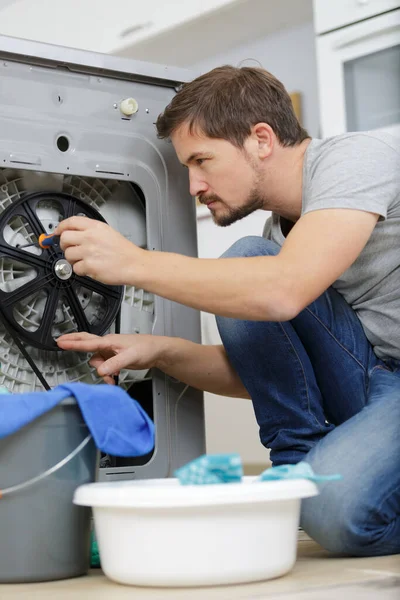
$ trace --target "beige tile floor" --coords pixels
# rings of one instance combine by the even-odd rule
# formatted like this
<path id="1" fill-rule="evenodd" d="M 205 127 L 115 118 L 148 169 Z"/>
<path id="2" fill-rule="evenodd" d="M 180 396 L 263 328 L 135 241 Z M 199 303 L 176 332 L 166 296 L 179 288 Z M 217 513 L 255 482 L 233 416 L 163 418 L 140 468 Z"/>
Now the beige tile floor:
<path id="1" fill-rule="evenodd" d="M 0 600 L 126 600 L 130 599 L 141 600 L 310 600 L 400 600 L 400 555 L 385 557 L 354 559 L 332 557 L 304 535 L 300 533 L 299 540 L 298 559 L 294 568 L 288 575 L 275 580 L 245 585 L 202 588 L 166 589 L 129 587 L 116 584 L 107 579 L 99 570 L 93 570 L 89 576 L 68 580 L 38 584 L 0 585 Z"/>

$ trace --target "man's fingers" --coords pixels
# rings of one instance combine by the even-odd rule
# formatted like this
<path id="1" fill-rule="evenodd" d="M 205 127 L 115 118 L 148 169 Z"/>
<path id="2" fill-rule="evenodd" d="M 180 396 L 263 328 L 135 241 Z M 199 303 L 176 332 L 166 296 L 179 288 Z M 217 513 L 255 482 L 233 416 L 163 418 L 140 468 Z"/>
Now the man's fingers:
<path id="1" fill-rule="evenodd" d="M 58 340 L 78 340 L 95 339 L 99 339 L 99 336 L 86 332 L 72 332 L 74 333 L 65 334 L 59 337 Z"/>
<path id="2" fill-rule="evenodd" d="M 72 230 L 64 231 L 60 237 L 60 246 L 62 250 L 70 247 L 79 246 L 84 239 L 84 234 L 82 231 Z"/>
<path id="3" fill-rule="evenodd" d="M 96 279 L 96 274 L 94 273 L 90 273 L 85 264 L 84 260 L 77 260 L 79 261 L 73 263 L 73 271 L 76 275 L 81 276 L 87 276 L 93 279 Z"/>
<path id="4" fill-rule="evenodd" d="M 64 250 L 64 255 L 66 260 L 72 265 L 80 261 L 84 258 L 82 247 L 78 246 L 68 246 L 62 245 L 62 249 Z"/>
<path id="5" fill-rule="evenodd" d="M 132 352 L 125 350 L 107 360 L 102 363 L 98 368 L 98 374 L 103 377 L 107 375 L 115 374 L 119 373 L 121 369 L 132 363 Z"/>
<path id="6" fill-rule="evenodd" d="M 54 232 L 57 235 L 61 235 L 64 231 L 71 230 L 75 230 L 82 231 L 86 229 L 90 225 L 90 221 L 95 221 L 86 217 L 78 216 L 74 216 L 67 219 L 61 221 Z"/>
<path id="7" fill-rule="evenodd" d="M 117 351 L 113 343 L 115 340 L 115 335 L 110 335 L 102 337 L 84 332 L 76 332 L 61 336 L 56 340 L 59 347 L 66 350 L 72 350 L 80 352 L 92 352 L 93 354 L 89 361 L 89 365 L 95 368 L 100 376 L 103 378 L 104 382 L 111 385 L 115 385 L 114 376 L 120 374 L 121 368 L 129 363 L 128 357 L 121 358 L 120 353 L 105 361 L 102 351 L 111 353 Z"/>
<path id="8" fill-rule="evenodd" d="M 89 361 L 89 365 L 97 370 L 105 361 L 106 360 L 103 355 L 99 353 L 95 353 L 91 358 Z M 110 375 L 119 375 L 121 371 L 115 371 L 117 372 L 110 373 Z"/>
<path id="9" fill-rule="evenodd" d="M 89 361 L 89 365 L 97 369 L 105 360 L 103 356 L 99 353 L 94 353 L 96 354 L 93 354 Z"/>
<path id="10" fill-rule="evenodd" d="M 105 383 L 115 384 L 114 377 L 120 374 L 120 371 L 110 372 L 106 375 L 103 376 L 100 367 L 105 363 L 104 357 L 100 354 L 94 354 L 90 360 L 89 363 L 90 366 L 95 368 L 100 376 L 102 376 Z"/>
<path id="11" fill-rule="evenodd" d="M 86 333 L 77 333 L 75 334 L 71 334 L 65 335 L 60 337 L 56 340 L 59 347 L 63 349 L 79 351 L 84 352 L 95 352 L 105 347 L 104 341 L 101 337 L 93 335 Z"/>

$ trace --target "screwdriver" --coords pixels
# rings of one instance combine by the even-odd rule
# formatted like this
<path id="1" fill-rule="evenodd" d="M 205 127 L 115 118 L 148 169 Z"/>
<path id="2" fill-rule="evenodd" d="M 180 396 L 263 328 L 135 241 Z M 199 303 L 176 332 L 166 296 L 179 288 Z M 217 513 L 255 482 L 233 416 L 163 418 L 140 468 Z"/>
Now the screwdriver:
<path id="1" fill-rule="evenodd" d="M 27 245 L 18 246 L 19 249 L 23 249 L 28 247 L 37 246 L 43 249 L 50 248 L 48 247 L 59 245 L 60 240 L 60 236 L 53 234 L 49 234 L 42 233 L 39 237 L 37 242 L 26 244 Z"/>

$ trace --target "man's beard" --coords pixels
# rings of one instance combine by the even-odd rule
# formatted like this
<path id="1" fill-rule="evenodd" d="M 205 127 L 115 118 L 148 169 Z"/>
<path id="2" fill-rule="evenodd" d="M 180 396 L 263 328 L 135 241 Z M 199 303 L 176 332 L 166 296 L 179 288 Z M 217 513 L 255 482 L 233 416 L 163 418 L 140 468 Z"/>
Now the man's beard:
<path id="1" fill-rule="evenodd" d="M 207 196 L 198 196 L 200 203 L 205 204 L 215 201 L 220 202 L 225 208 L 225 213 L 219 216 L 218 216 L 211 211 L 212 218 L 215 224 L 222 227 L 226 227 L 251 214 L 255 211 L 263 208 L 266 199 L 261 195 L 255 187 L 250 193 L 246 201 L 242 206 L 234 208 L 227 206 L 223 200 L 219 196 L 214 194 Z"/>

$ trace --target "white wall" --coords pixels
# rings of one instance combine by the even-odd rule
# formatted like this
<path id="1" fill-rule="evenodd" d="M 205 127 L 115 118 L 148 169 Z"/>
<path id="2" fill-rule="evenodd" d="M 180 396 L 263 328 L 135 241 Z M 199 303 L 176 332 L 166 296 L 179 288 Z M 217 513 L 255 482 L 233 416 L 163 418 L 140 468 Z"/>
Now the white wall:
<path id="1" fill-rule="evenodd" d="M 205 398 L 206 442 L 207 452 L 212 453 L 239 452 L 244 463 L 248 465 L 260 464 L 265 468 L 269 463 L 269 453 L 260 443 L 257 425 L 251 401 L 243 399 L 229 398 L 206 393 Z M 238 239 L 247 235 L 261 235 L 264 223 L 269 213 L 262 211 L 258 211 L 245 219 L 226 228 L 217 227 L 209 217 L 198 219 L 198 244 L 199 256 L 205 258 L 217 258 Z M 202 313 L 202 330 L 203 344 L 216 344 L 221 343 L 213 315 Z"/>
<path id="2" fill-rule="evenodd" d="M 261 66 L 269 71 L 282 81 L 289 92 L 299 91 L 302 95 L 303 113 L 303 124 L 312 136 L 319 137 L 319 120 L 316 59 L 315 53 L 313 23 L 311 22 L 294 28 L 282 30 L 263 39 L 257 39 L 247 44 L 242 45 L 226 53 L 222 53 L 204 61 L 200 61 L 193 65 L 195 70 L 203 72 L 224 64 L 231 64 L 237 66 L 248 58 L 259 62 Z"/>
<path id="3" fill-rule="evenodd" d="M 254 59 L 281 80 L 289 92 L 298 91 L 302 93 L 303 113 L 303 124 L 312 136 L 317 137 L 319 128 L 316 68 L 313 25 L 309 23 L 295 28 L 281 31 L 264 39 L 258 39 L 224 54 L 220 54 L 206 61 L 197 63 L 194 68 L 202 72 L 223 64 L 238 65 L 246 59 Z M 239 452 L 245 464 L 259 465 L 259 470 L 267 464 L 269 452 L 260 444 L 258 430 L 251 402 L 247 400 L 235 399 L 206 394 L 205 398 L 207 449 L 208 453 L 227 452 Z M 260 211 L 225 229 L 215 226 L 210 217 L 204 217 L 204 208 L 199 208 L 198 229 L 199 257 L 214 258 L 220 256 L 235 240 L 248 235 L 261 235 L 268 213 Z M 203 313 L 202 317 L 203 343 L 220 343 L 214 316 Z"/>

